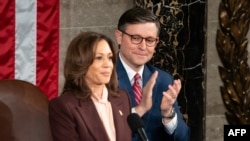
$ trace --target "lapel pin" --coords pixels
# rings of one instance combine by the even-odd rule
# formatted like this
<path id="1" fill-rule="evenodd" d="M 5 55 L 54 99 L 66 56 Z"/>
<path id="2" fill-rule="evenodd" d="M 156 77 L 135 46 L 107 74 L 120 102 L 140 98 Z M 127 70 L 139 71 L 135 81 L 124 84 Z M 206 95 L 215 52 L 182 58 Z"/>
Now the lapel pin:
<path id="1" fill-rule="evenodd" d="M 119 110 L 120 115 L 123 116 L 123 114 L 121 110 Z"/>

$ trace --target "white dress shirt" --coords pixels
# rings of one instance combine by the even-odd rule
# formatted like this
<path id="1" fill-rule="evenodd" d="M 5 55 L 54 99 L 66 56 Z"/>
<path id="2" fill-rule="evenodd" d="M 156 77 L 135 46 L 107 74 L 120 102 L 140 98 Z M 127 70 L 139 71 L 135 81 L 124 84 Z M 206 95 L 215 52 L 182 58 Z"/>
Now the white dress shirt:
<path id="1" fill-rule="evenodd" d="M 165 128 L 166 132 L 169 132 L 167 133 L 172 134 L 176 128 L 177 126 L 178 121 L 177 118 L 177 114 L 175 114 L 175 115 L 170 122 L 166 123 L 165 124 L 162 119 L 162 122 Z M 131 85 L 132 86 L 134 82 L 134 75 L 138 72 L 136 72 L 124 62 L 119 53 L 119 57 L 121 61 L 121 62 L 123 65 L 126 71 L 130 81 Z M 141 80 L 139 82 L 142 88 L 143 88 L 142 85 L 143 87 L 142 82 L 143 82 L 142 79 L 143 79 L 142 75 L 144 67 L 144 65 L 138 73 L 140 74 L 141 78 Z M 132 113 L 136 113 L 135 107 L 132 107 Z"/>

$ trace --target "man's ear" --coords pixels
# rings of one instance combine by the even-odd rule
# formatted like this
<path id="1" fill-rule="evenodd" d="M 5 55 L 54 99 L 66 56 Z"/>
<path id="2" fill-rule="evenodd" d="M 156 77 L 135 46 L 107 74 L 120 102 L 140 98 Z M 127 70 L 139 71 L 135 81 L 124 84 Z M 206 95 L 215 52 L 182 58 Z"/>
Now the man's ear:
<path id="1" fill-rule="evenodd" d="M 122 37 L 122 32 L 120 30 L 116 29 L 115 32 L 115 37 L 118 45 L 122 44 L 121 43 Z"/>

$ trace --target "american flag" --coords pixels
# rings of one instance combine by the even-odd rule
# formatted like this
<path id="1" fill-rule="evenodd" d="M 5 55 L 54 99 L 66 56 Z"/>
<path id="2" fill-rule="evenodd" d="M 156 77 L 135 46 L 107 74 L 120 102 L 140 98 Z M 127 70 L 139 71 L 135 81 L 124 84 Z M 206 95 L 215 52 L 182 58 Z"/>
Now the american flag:
<path id="1" fill-rule="evenodd" d="M 58 60 L 59 54 L 59 0 L 1 0 L 0 3 L 0 79 L 18 79 L 27 81 L 35 85 L 41 89 L 48 97 L 48 99 L 52 99 L 58 95 L 58 68 L 59 64 Z"/>

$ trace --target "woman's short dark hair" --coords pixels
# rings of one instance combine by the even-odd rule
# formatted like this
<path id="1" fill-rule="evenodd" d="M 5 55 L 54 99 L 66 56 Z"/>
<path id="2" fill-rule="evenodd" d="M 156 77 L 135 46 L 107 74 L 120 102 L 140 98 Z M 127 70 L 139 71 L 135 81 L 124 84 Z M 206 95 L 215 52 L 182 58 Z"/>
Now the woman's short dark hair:
<path id="1" fill-rule="evenodd" d="M 106 84 L 107 89 L 108 87 L 109 94 L 115 96 L 117 93 L 118 82 L 117 81 L 116 69 L 115 64 L 116 66 L 116 49 L 113 40 L 105 35 L 100 33 L 90 31 L 86 32 L 82 32 L 75 37 L 70 43 L 67 50 L 64 66 L 64 71 L 65 83 L 63 89 L 63 93 L 67 91 L 73 91 L 78 95 L 76 96 L 84 99 L 90 97 L 91 93 L 92 93 L 90 89 L 85 80 L 85 76 L 88 70 L 90 65 L 94 62 L 95 54 L 97 43 L 103 40 L 107 41 L 108 45 L 109 45 L 113 55 L 113 57 L 112 61 L 114 65 L 111 77 L 110 82 Z"/>

